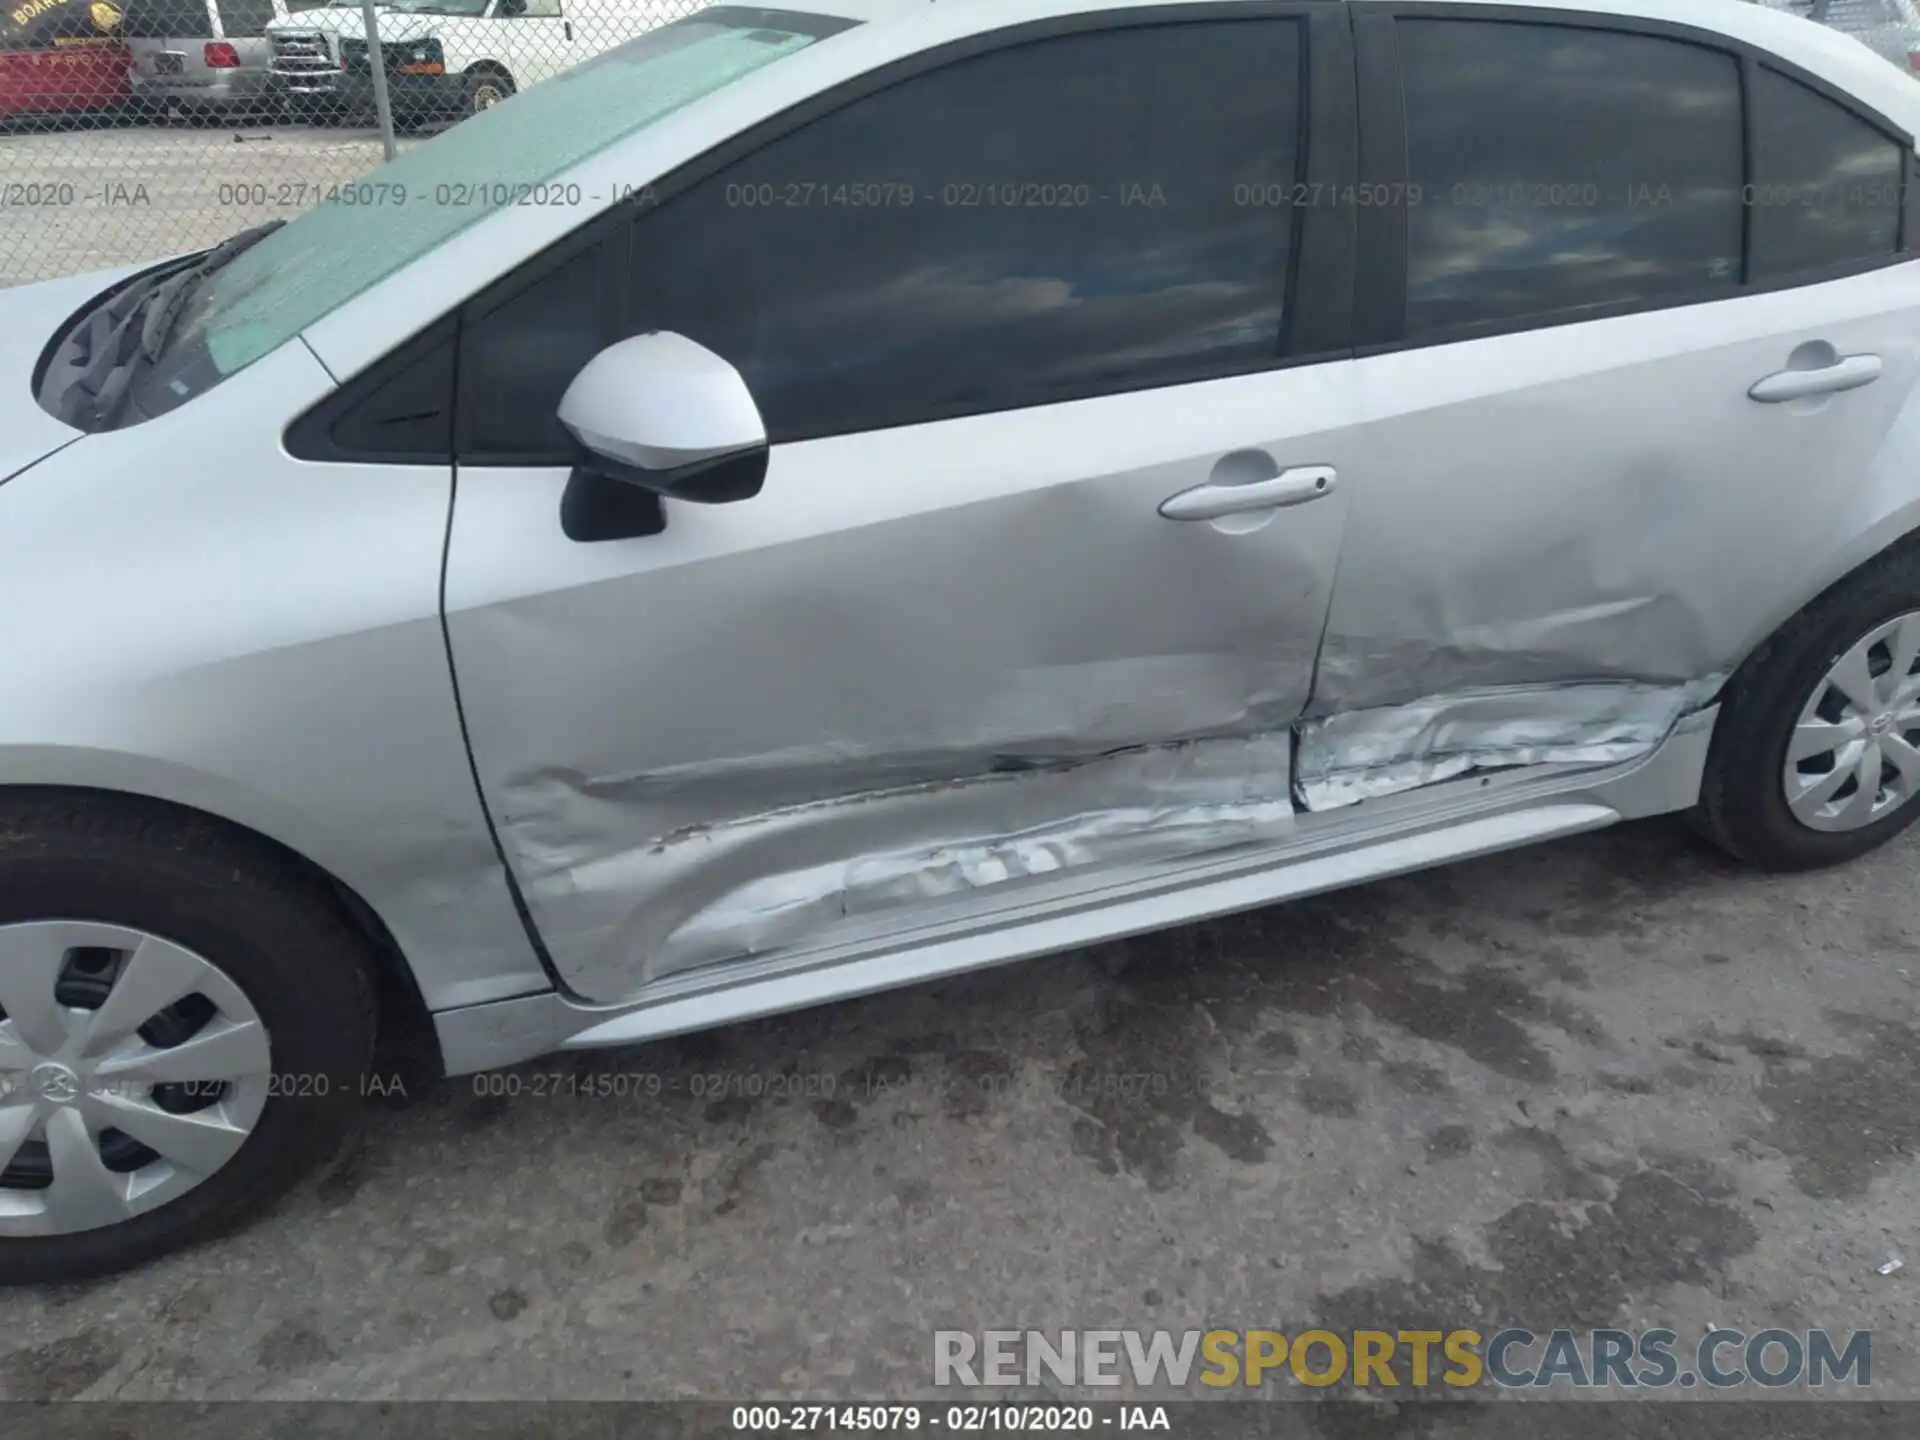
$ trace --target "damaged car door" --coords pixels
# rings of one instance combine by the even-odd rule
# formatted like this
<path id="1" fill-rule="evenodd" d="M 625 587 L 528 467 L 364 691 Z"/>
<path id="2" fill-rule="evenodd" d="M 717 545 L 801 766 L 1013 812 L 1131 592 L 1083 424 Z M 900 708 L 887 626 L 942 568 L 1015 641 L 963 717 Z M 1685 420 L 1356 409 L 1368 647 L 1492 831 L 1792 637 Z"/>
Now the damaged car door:
<path id="1" fill-rule="evenodd" d="M 1308 808 L 1330 809 L 1485 767 L 1620 762 L 1653 749 L 1685 711 L 1705 703 L 1747 652 L 1819 587 L 1816 568 L 1859 527 L 1845 488 L 1869 472 L 1914 382 L 1920 331 L 1916 227 L 1901 215 L 1914 142 L 1900 126 L 1777 58 L 1677 24 L 1523 9 L 1407 5 L 1372 9 L 1357 21 L 1363 146 L 1378 185 L 1406 202 L 1362 212 L 1355 325 L 1364 434 L 1347 539 L 1298 767 Z"/>
<path id="2" fill-rule="evenodd" d="M 580 995 L 605 1001 L 911 946 L 915 927 L 978 920 L 1175 858 L 1284 837 L 1292 823 L 1289 729 L 1306 704 L 1342 536 L 1353 401 L 1346 351 L 1351 219 L 1302 197 L 1352 187 L 1351 38 L 1341 5 L 1197 6 L 1179 20 L 1124 11 L 1031 22 L 884 70 L 649 187 L 628 224 L 547 256 L 472 305 L 463 319 L 460 465 L 445 592 L 448 633 L 478 777 L 526 906 L 559 972 Z M 668 497 L 628 530 L 560 523 L 580 447 L 555 422 L 561 395 L 596 353 L 657 331 L 644 353 L 743 381 L 767 436 L 763 482 L 721 505 Z"/>

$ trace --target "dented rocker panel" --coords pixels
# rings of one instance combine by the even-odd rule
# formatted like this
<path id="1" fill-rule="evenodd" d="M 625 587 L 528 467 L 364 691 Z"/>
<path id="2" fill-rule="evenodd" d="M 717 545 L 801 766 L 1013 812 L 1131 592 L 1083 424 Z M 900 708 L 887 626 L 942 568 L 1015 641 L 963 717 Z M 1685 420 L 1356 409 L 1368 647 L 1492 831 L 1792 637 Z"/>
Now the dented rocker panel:
<path id="1" fill-rule="evenodd" d="M 1064 880 L 1116 865 L 1153 863 L 1284 837 L 1295 819 L 1288 786 L 1290 737 L 1285 732 L 1252 739 L 1185 742 L 948 781 L 903 786 L 789 807 L 721 823 L 686 827 L 639 851 L 615 855 L 576 879 L 629 897 L 603 943 L 617 953 L 637 957 L 640 984 L 719 962 L 744 960 L 888 922 L 947 898 L 1005 896 L 1048 880 Z"/>
<path id="2" fill-rule="evenodd" d="M 1609 767 L 1550 766 L 1454 780 L 1328 815 L 1301 816 L 1287 840 L 1212 858 L 1112 873 L 1101 882 L 1030 896 L 991 915 L 933 917 L 881 947 L 863 943 L 683 975 L 629 1003 L 593 1006 L 552 994 L 446 1011 L 435 1018 L 450 1074 L 509 1064 L 560 1048 L 598 1048 L 631 1044 L 959 973 L 1360 883 L 1367 880 L 1687 807 L 1696 799 L 1718 707 L 1682 716 L 1665 742 L 1644 758 Z"/>
<path id="3" fill-rule="evenodd" d="M 1296 789 L 1306 810 L 1323 811 L 1428 785 L 1476 771 L 1551 764 L 1608 765 L 1646 755 L 1666 739 L 1682 716 L 1697 709 L 1717 692 L 1725 677 L 1712 675 L 1684 686 L 1614 683 L 1492 689 L 1428 697 L 1407 705 L 1358 710 L 1302 722 L 1299 728 Z"/>

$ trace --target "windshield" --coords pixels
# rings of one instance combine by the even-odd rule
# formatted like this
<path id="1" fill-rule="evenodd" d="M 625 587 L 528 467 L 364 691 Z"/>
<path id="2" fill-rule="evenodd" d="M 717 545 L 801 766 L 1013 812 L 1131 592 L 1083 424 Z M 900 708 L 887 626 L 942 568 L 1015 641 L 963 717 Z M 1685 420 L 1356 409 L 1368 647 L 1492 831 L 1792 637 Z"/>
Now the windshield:
<path id="1" fill-rule="evenodd" d="M 201 283 L 181 312 L 159 374 L 151 375 L 178 402 L 260 358 L 382 279 L 595 153 L 711 91 L 849 26 L 854 22 L 772 10 L 717 7 L 655 30 L 472 117 L 371 173 L 349 203 L 330 201 L 288 223 Z"/>

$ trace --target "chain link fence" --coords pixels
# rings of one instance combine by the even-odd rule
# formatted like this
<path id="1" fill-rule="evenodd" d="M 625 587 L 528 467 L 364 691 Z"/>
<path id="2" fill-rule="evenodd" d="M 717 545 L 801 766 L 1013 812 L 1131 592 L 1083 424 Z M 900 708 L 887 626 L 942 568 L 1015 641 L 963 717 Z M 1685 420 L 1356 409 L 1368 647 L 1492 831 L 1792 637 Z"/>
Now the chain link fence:
<path id="1" fill-rule="evenodd" d="M 204 248 L 239 230 L 325 203 L 354 203 L 357 187 L 390 155 L 658 25 L 696 11 L 702 0 L 167 0 L 0 0 L 0 287 Z"/>

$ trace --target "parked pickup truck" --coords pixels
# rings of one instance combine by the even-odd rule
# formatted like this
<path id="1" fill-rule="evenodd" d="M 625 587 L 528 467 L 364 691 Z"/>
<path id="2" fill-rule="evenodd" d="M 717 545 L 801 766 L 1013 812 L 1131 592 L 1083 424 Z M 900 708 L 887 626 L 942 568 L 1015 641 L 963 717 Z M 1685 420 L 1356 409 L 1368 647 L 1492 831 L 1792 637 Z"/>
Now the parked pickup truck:
<path id="1" fill-rule="evenodd" d="M 458 117 L 491 107 L 514 93 L 646 28 L 640 19 L 625 27 L 605 26 L 605 38 L 590 46 L 581 43 L 561 0 L 402 0 L 381 5 L 377 11 L 391 102 L 397 118 L 408 121 Z M 373 105 L 372 74 L 361 0 L 333 0 L 323 7 L 305 10 L 269 25 L 271 86 L 289 109 L 318 116 L 368 112 Z"/>

